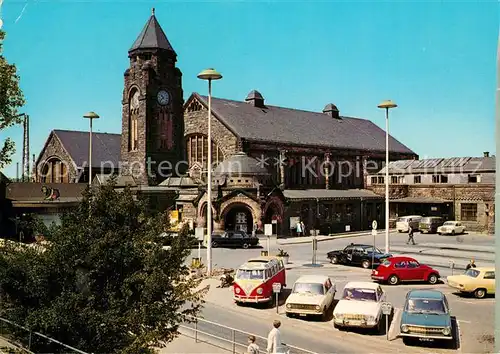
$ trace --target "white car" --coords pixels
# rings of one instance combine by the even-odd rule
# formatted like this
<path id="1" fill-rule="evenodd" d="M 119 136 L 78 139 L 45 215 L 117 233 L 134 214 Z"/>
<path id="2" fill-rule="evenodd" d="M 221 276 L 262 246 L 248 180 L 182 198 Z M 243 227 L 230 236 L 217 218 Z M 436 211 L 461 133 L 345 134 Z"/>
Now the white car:
<path id="1" fill-rule="evenodd" d="M 344 289 L 342 297 L 335 307 L 333 315 L 334 328 L 350 327 L 375 328 L 381 332 L 382 330 L 382 304 L 385 299 L 385 293 L 379 284 L 368 282 L 349 282 Z"/>
<path id="2" fill-rule="evenodd" d="M 444 234 L 452 234 L 450 235 L 460 234 L 465 232 L 465 227 L 461 222 L 457 221 L 446 221 L 442 226 L 437 227 L 437 232 L 439 235 Z"/>
<path id="3" fill-rule="evenodd" d="M 330 308 L 334 299 L 336 291 L 336 285 L 332 282 L 328 276 L 316 275 L 306 275 L 300 277 L 295 283 L 290 294 L 285 303 L 286 313 L 287 316 L 297 315 L 304 316 L 310 315 L 319 316 L 326 318 L 328 309 Z"/>
<path id="4" fill-rule="evenodd" d="M 396 222 L 396 228 L 399 233 L 403 232 L 407 233 L 409 230 L 409 221 L 411 218 L 411 224 L 414 230 L 414 231 L 418 230 L 420 219 L 421 221 L 422 217 L 417 215 L 410 215 L 412 216 L 407 216 L 399 217 Z"/>

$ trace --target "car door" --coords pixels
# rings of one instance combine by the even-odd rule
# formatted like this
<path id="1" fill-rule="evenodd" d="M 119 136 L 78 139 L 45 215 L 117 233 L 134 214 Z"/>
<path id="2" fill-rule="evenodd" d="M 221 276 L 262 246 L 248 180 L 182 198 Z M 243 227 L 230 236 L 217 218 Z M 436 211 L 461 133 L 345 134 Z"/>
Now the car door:
<path id="1" fill-rule="evenodd" d="M 243 243 L 244 239 L 242 234 L 238 232 L 234 232 L 232 235 L 231 239 L 231 246 L 236 247 L 241 247 Z"/>
<path id="2" fill-rule="evenodd" d="M 232 232 L 229 232 L 227 231 L 223 233 L 220 240 L 222 245 L 227 246 L 225 247 L 231 246 L 232 238 Z"/>
<path id="3" fill-rule="evenodd" d="M 354 247 L 352 246 L 347 246 L 342 252 L 342 256 L 341 256 L 343 264 L 344 263 L 350 264 L 352 261 L 352 255 Z"/>
<path id="4" fill-rule="evenodd" d="M 410 275 L 409 274 L 407 265 L 407 261 L 398 261 L 398 262 L 394 264 L 394 270 L 396 271 L 396 275 L 398 276 L 401 281 L 407 281 L 412 279 L 409 279 Z"/>
<path id="5" fill-rule="evenodd" d="M 410 281 L 412 280 L 419 281 L 424 280 L 425 273 L 425 269 L 416 261 L 408 261 L 407 263 L 407 267 L 408 279 L 406 279 Z"/>
<path id="6" fill-rule="evenodd" d="M 325 283 L 324 286 L 326 291 L 326 295 L 325 304 L 327 308 L 330 307 L 333 301 L 335 293 L 335 289 L 330 279 L 331 278 L 328 278 Z"/>
<path id="7" fill-rule="evenodd" d="M 360 265 L 362 261 L 362 259 L 364 255 L 364 249 L 360 247 L 357 247 L 353 248 L 352 264 L 356 265 Z"/>
<path id="8" fill-rule="evenodd" d="M 484 273 L 483 281 L 484 281 L 486 289 L 487 289 L 487 293 L 491 294 L 495 293 L 495 271 L 488 271 Z"/>

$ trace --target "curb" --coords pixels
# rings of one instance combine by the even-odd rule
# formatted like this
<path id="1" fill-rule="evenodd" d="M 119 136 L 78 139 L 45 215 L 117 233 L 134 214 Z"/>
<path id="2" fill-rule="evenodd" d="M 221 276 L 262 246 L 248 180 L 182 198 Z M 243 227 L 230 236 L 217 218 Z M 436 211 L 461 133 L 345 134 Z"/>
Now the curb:
<path id="1" fill-rule="evenodd" d="M 349 234 L 338 234 L 330 236 L 331 235 L 325 236 L 319 236 L 317 237 L 322 237 L 321 239 L 317 239 L 317 242 L 320 242 L 333 240 L 337 239 L 348 238 L 371 235 L 371 230 L 370 232 L 366 232 Z M 289 245 L 300 244 L 311 243 L 313 239 L 309 236 L 307 240 L 294 240 L 297 238 L 295 238 L 291 241 L 285 241 L 287 240 L 280 241 L 280 239 L 277 239 L 277 244 L 282 245 Z"/>

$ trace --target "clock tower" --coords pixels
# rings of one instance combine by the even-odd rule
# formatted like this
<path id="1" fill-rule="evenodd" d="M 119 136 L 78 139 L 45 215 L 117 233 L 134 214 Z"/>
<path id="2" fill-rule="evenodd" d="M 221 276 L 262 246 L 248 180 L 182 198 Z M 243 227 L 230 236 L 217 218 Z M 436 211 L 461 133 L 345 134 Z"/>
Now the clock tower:
<path id="1" fill-rule="evenodd" d="M 132 175 L 138 185 L 156 185 L 172 175 L 177 175 L 185 170 L 183 162 L 183 139 L 184 131 L 183 108 L 182 72 L 176 66 L 177 56 L 174 50 L 157 20 L 153 9 L 151 16 L 136 40 L 128 52 L 130 65 L 124 74 L 124 84 L 122 108 L 121 169 L 122 175 Z"/>

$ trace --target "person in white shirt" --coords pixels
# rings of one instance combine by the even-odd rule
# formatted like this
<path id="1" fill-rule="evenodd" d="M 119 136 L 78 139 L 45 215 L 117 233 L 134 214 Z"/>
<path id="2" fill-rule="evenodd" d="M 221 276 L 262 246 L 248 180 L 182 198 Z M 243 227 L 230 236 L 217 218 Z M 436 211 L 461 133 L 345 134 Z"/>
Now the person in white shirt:
<path id="1" fill-rule="evenodd" d="M 275 320 L 273 323 L 273 327 L 275 327 L 268 333 L 267 353 L 271 354 L 271 353 L 275 354 L 277 353 L 277 349 L 281 346 L 281 337 L 279 327 L 281 326 L 281 322 L 279 320 Z"/>
<path id="2" fill-rule="evenodd" d="M 247 349 L 247 353 L 250 354 L 259 354 L 259 346 L 255 343 L 256 339 L 256 337 L 252 335 L 251 334 L 248 338 L 248 342 L 249 344 Z"/>

